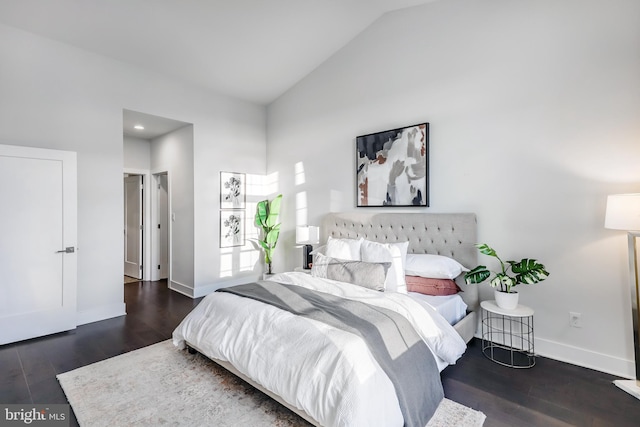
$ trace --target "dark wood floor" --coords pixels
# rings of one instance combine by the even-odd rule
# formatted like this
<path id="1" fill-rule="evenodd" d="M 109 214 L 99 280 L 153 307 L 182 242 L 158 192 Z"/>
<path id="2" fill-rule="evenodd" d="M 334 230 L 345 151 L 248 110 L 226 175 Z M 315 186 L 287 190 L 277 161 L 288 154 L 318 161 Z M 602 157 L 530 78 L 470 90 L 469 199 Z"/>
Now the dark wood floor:
<path id="1" fill-rule="evenodd" d="M 484 412 L 487 416 L 485 427 L 504 426 L 539 426 L 544 427 L 567 426 L 618 427 L 640 427 L 640 401 L 620 390 L 612 384 L 614 377 L 595 371 L 539 357 L 535 368 L 524 370 L 514 370 L 495 364 L 481 355 L 479 342 L 474 341 L 456 365 L 446 368 L 441 375 L 446 397 Z M 0 403 L 67 403 L 55 375 L 170 338 L 173 330 L 181 320 L 199 301 L 168 290 L 165 282 L 139 282 L 125 285 L 126 316 L 81 326 L 73 331 L 8 345 L 0 346 Z M 74 418 L 72 425 L 78 425 Z"/>

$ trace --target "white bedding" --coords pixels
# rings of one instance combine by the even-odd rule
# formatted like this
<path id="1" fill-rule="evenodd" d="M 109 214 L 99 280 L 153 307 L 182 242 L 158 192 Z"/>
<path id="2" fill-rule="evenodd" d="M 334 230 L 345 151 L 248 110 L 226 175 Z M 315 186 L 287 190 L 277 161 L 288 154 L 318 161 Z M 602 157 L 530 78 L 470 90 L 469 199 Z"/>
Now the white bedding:
<path id="1" fill-rule="evenodd" d="M 288 403 L 305 411 L 323 426 L 403 426 L 403 420 L 393 385 L 370 353 L 362 339 L 355 335 L 312 320 L 301 318 L 290 313 L 256 301 L 226 293 L 213 293 L 206 297 L 181 323 L 173 333 L 173 343 L 182 349 L 187 341 L 210 357 L 231 362 L 236 369 L 282 398 Z M 405 294 L 383 293 L 327 279 L 319 279 L 304 273 L 283 273 L 273 277 L 272 280 L 304 287 L 394 310 L 407 318 L 435 355 L 440 370 L 456 361 L 465 351 L 466 345 L 451 325 L 430 306 L 420 304 Z"/>
<path id="2" fill-rule="evenodd" d="M 421 304 L 427 304 L 432 307 L 452 325 L 454 325 L 463 318 L 464 318 L 468 307 L 459 294 L 440 296 L 434 296 L 413 292 L 408 292 L 408 295 Z"/>

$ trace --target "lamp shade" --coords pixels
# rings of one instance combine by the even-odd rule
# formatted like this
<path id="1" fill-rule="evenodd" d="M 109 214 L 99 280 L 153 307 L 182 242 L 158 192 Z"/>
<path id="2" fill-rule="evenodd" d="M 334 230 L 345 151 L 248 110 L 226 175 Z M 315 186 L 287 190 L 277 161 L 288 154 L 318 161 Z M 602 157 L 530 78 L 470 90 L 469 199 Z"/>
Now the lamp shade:
<path id="1" fill-rule="evenodd" d="M 612 229 L 632 231 L 636 231 L 640 230 L 640 193 L 634 193 L 632 194 L 626 194 L 608 195 L 607 202 L 605 220 L 605 228 Z"/>
<path id="2" fill-rule="evenodd" d="M 319 243 L 319 227 L 315 226 L 297 226 L 296 229 L 296 244 L 315 244 Z"/>

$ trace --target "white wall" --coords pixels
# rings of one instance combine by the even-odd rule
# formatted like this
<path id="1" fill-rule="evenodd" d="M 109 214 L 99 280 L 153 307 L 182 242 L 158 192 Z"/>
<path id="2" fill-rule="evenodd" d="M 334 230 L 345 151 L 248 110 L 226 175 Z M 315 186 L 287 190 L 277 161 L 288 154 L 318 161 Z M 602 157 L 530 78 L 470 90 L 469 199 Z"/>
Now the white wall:
<path id="1" fill-rule="evenodd" d="M 151 160 L 151 145 L 149 140 L 125 135 L 123 138 L 123 163 L 125 169 L 143 170 L 147 171 L 150 170 Z"/>
<path id="2" fill-rule="evenodd" d="M 355 136 L 426 121 L 430 123 L 430 207 L 421 209 L 428 212 L 474 212 L 478 215 L 479 239 L 493 246 L 504 259 L 535 257 L 547 265 L 551 278 L 540 284 L 521 288 L 521 302 L 534 308 L 537 353 L 625 376 L 634 376 L 625 233 L 603 229 L 606 194 L 640 190 L 640 3 L 636 0 L 525 0 L 448 0 L 388 13 L 268 108 L 268 173 L 279 174 L 279 189 L 284 195 L 283 238 L 275 258 L 276 271 L 297 267 L 301 253 L 293 246 L 294 224 L 318 224 L 324 212 L 355 210 Z M 583 328 L 569 328 L 569 311 L 582 313 Z M 488 285 L 481 285 L 482 299 L 492 299 Z"/>
<path id="3" fill-rule="evenodd" d="M 196 274 L 194 288 L 194 297 L 203 296 L 220 287 L 243 283 L 254 280 L 262 275 L 264 268 L 260 251 L 251 240 L 257 238 L 257 230 L 253 221 L 257 202 L 265 198 L 264 176 L 266 171 L 267 148 L 266 139 L 266 108 L 259 126 L 248 126 L 239 119 L 246 114 L 242 110 L 216 111 L 215 113 L 221 120 L 229 117 L 225 122 L 194 124 L 194 150 L 196 158 L 194 166 L 194 184 L 195 202 L 194 209 L 196 229 L 194 240 L 194 261 Z M 247 181 L 246 194 L 245 224 L 246 242 L 244 246 L 220 249 L 220 171 L 245 173 Z M 255 141 L 266 141 L 256 145 Z M 236 121 L 229 119 L 236 116 Z M 212 143 L 214 137 L 218 142 Z"/>
<path id="4" fill-rule="evenodd" d="M 217 211 L 219 200 L 219 171 L 232 167 L 240 172 L 264 174 L 266 148 L 264 107 L 222 96 L 79 49 L 6 26 L 0 26 L 0 143 L 76 151 L 78 155 L 78 296 L 79 323 L 87 323 L 124 313 L 122 273 L 123 245 L 123 204 L 122 189 L 123 155 L 122 110 L 127 109 L 172 118 L 194 124 L 194 201 L 196 208 L 203 209 L 202 214 L 194 215 L 193 232 L 198 236 L 194 244 L 194 256 L 201 261 L 194 266 L 194 287 L 209 285 L 216 280 L 219 262 Z M 225 161 L 231 152 L 235 156 L 231 162 Z"/>
<path id="5" fill-rule="evenodd" d="M 189 125 L 153 139 L 151 143 L 151 169 L 153 173 L 162 172 L 168 172 L 169 184 L 171 235 L 170 239 L 171 247 L 170 287 L 193 297 L 194 279 L 194 175 L 193 125 Z"/>

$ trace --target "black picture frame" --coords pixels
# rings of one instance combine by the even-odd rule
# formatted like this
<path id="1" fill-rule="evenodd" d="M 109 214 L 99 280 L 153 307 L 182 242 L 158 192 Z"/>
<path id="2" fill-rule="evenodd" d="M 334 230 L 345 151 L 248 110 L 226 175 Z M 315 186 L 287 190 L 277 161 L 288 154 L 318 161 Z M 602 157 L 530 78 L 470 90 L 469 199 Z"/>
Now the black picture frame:
<path id="1" fill-rule="evenodd" d="M 244 209 L 246 206 L 246 176 L 244 173 L 228 172 L 220 172 L 220 209 Z"/>
<path id="2" fill-rule="evenodd" d="M 356 199 L 357 207 L 429 207 L 429 123 L 419 124 L 360 136 L 356 137 Z"/>
<path id="3" fill-rule="evenodd" d="M 233 210 L 220 210 L 220 248 L 226 248 L 231 247 L 244 246 L 245 242 L 245 210 L 237 209 Z"/>

